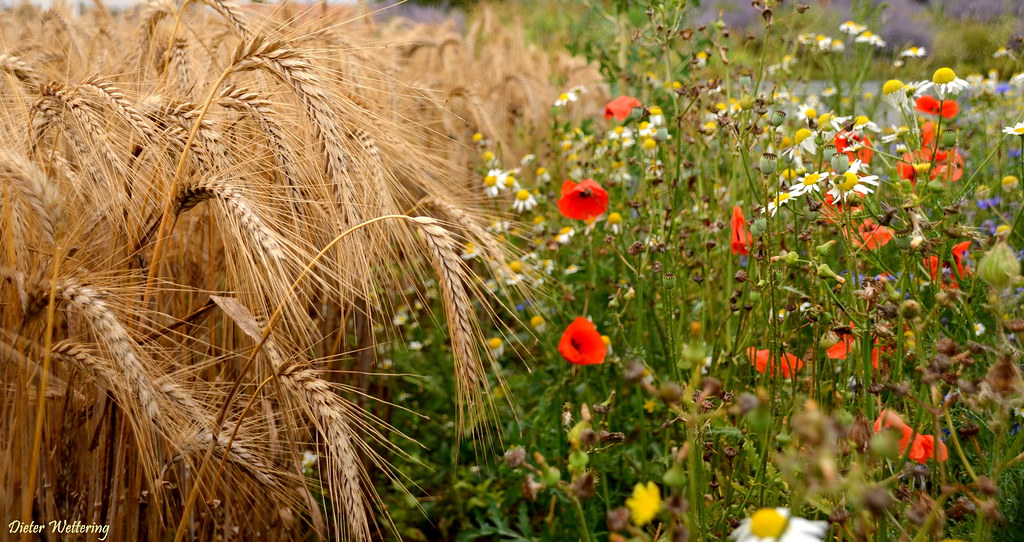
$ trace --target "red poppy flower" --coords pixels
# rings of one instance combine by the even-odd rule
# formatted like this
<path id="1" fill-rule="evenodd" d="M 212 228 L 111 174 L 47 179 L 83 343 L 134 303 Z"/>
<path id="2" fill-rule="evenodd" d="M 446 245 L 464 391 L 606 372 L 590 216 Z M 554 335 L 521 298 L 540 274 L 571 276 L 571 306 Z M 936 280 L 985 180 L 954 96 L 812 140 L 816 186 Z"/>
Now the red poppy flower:
<path id="1" fill-rule="evenodd" d="M 915 436 L 908 455 L 909 459 L 921 464 L 926 464 L 928 459 L 933 458 L 939 462 L 948 460 L 948 452 L 946 447 L 941 439 L 937 439 L 931 435 L 919 435 Z"/>
<path id="2" fill-rule="evenodd" d="M 883 428 L 893 428 L 901 432 L 901 438 L 899 442 L 899 449 L 902 451 L 906 450 L 914 433 L 913 429 L 905 424 L 900 416 L 894 412 L 887 410 L 883 410 L 874 423 L 874 429 L 876 433 L 880 433 Z"/>
<path id="3" fill-rule="evenodd" d="M 629 116 L 634 108 L 638 107 L 642 107 L 642 102 L 636 98 L 628 95 L 624 95 L 610 101 L 605 107 L 604 116 L 607 119 L 614 116 L 616 120 L 621 122 Z"/>
<path id="4" fill-rule="evenodd" d="M 945 100 L 941 101 L 929 95 L 919 97 L 916 101 L 916 109 L 921 112 L 931 115 L 939 115 L 947 119 L 952 118 L 958 114 L 959 110 L 958 103 L 954 100 Z"/>
<path id="5" fill-rule="evenodd" d="M 933 255 L 927 257 L 923 262 L 930 273 L 932 281 L 940 281 L 940 274 L 944 275 L 948 272 L 951 275 L 948 282 L 944 281 L 940 284 L 943 289 L 951 288 L 955 289 L 959 287 L 957 278 L 962 278 L 971 274 L 971 269 L 965 266 L 963 260 L 972 241 L 965 241 L 953 246 L 951 252 L 953 259 L 952 265 L 949 261 L 942 261 L 941 267 L 937 256 Z M 953 277 L 954 269 L 956 274 Z"/>
<path id="6" fill-rule="evenodd" d="M 740 206 L 734 206 L 731 222 L 731 252 L 735 255 L 749 255 L 749 248 L 752 244 L 753 240 L 752 235 L 747 229 L 744 215 Z"/>
<path id="7" fill-rule="evenodd" d="M 845 359 L 847 358 L 855 340 L 854 334 L 844 334 L 838 343 L 826 350 L 826 356 L 832 359 Z M 879 348 L 872 348 L 872 365 L 875 370 L 879 370 Z M 849 326 L 853 329 L 854 325 L 852 321 Z M 878 344 L 876 339 L 875 344 Z"/>
<path id="8" fill-rule="evenodd" d="M 578 220 L 588 220 L 601 215 L 606 211 L 608 204 L 608 193 L 598 183 L 591 179 L 585 179 L 578 183 L 568 180 L 563 183 L 562 190 L 562 195 L 557 204 L 560 211 L 567 218 Z"/>
<path id="9" fill-rule="evenodd" d="M 869 164 L 874 154 L 873 147 L 869 139 L 866 135 L 860 135 L 844 131 L 836 135 L 833 142 L 837 152 L 845 153 L 851 161 L 859 159 L 865 164 Z M 856 152 L 847 149 L 856 145 L 862 145 Z"/>
<path id="10" fill-rule="evenodd" d="M 863 247 L 869 250 L 874 250 L 883 246 L 890 242 L 894 237 L 891 229 L 880 225 L 876 225 L 869 217 L 863 221 L 858 229 L 859 239 L 855 238 L 852 240 L 858 248 Z"/>
<path id="11" fill-rule="evenodd" d="M 748 356 L 758 372 L 764 374 L 767 370 L 771 376 L 775 377 L 775 363 L 770 358 L 770 350 L 758 350 L 751 346 L 747 351 Z M 791 378 L 799 370 L 803 367 L 803 361 L 798 357 L 793 354 L 787 353 L 782 354 L 781 372 L 784 378 Z"/>
<path id="12" fill-rule="evenodd" d="M 583 317 L 577 317 L 566 329 L 561 338 L 558 347 L 559 351 L 568 362 L 578 365 L 591 365 L 603 363 L 607 354 L 607 347 L 593 323 Z"/>
<path id="13" fill-rule="evenodd" d="M 919 178 L 927 172 L 929 180 L 939 179 L 949 182 L 954 182 L 960 180 L 963 174 L 964 161 L 962 155 L 954 149 L 952 152 L 940 151 L 934 153 L 930 147 L 925 147 L 920 150 L 903 154 L 902 158 L 897 164 L 897 171 L 900 177 L 911 181 L 912 185 L 916 183 Z"/>

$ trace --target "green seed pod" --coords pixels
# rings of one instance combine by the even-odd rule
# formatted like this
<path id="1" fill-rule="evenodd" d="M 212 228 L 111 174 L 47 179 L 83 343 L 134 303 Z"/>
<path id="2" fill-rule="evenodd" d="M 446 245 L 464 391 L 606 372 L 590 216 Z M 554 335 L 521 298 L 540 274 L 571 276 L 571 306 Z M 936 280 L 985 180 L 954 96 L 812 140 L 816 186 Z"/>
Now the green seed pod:
<path id="1" fill-rule="evenodd" d="M 760 217 L 753 221 L 750 227 L 751 234 L 755 237 L 759 237 L 765 232 L 767 225 L 766 218 Z"/>
<path id="2" fill-rule="evenodd" d="M 569 454 L 569 467 L 571 472 L 580 472 L 585 469 L 589 462 L 589 458 L 588 454 L 579 450 L 575 450 Z"/>
<path id="3" fill-rule="evenodd" d="M 819 340 L 819 347 L 824 350 L 826 350 L 834 346 L 839 343 L 840 339 L 838 335 L 834 332 L 830 330 L 830 331 L 825 332 Z"/>
<path id="4" fill-rule="evenodd" d="M 926 188 L 930 191 L 936 193 L 940 193 L 945 191 L 946 187 L 944 183 L 937 179 L 927 182 Z"/>
<path id="5" fill-rule="evenodd" d="M 837 151 L 834 145 L 826 145 L 823 149 L 823 159 L 826 161 L 831 162 L 832 158 L 836 155 Z"/>
<path id="6" fill-rule="evenodd" d="M 816 247 L 815 248 L 816 253 L 821 256 L 825 256 L 831 251 L 833 246 L 838 242 L 834 239 L 827 242 Z"/>
<path id="7" fill-rule="evenodd" d="M 978 276 L 990 286 L 997 290 L 1002 290 L 1018 279 L 1021 275 L 1020 263 L 1017 259 L 1014 250 L 1001 238 L 996 244 L 985 253 L 978 264 Z"/>
<path id="8" fill-rule="evenodd" d="M 748 95 L 745 95 L 740 98 L 739 104 L 742 109 L 745 110 L 751 109 L 754 105 L 754 98 Z"/>
<path id="9" fill-rule="evenodd" d="M 957 134 L 956 130 L 950 129 L 943 132 L 941 139 L 941 143 L 944 147 L 948 148 L 956 146 L 957 140 Z"/>
<path id="10" fill-rule="evenodd" d="M 781 126 L 784 122 L 786 117 L 786 112 L 779 110 L 774 110 L 770 122 L 773 127 L 777 127 Z"/>
<path id="11" fill-rule="evenodd" d="M 663 476 L 662 480 L 665 485 L 672 488 L 680 488 L 685 486 L 687 481 L 685 470 L 679 465 L 674 465 L 667 470 Z"/>
<path id="12" fill-rule="evenodd" d="M 830 159 L 830 164 L 835 172 L 841 174 L 849 170 L 850 164 L 849 157 L 844 153 L 837 153 Z"/>
<path id="13" fill-rule="evenodd" d="M 771 153 L 763 153 L 760 159 L 759 164 L 761 171 L 764 175 L 770 175 L 776 171 L 778 159 L 776 155 Z"/>

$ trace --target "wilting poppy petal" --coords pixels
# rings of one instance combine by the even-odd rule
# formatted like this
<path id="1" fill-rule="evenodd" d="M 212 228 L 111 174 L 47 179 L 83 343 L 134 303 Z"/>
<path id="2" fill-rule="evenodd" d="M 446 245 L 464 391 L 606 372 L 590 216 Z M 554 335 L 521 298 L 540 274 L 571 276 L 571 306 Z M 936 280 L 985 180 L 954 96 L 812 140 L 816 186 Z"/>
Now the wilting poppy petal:
<path id="1" fill-rule="evenodd" d="M 908 458 L 918 463 L 923 464 L 927 463 L 928 459 L 933 458 L 939 462 L 948 460 L 948 451 L 941 439 L 937 439 L 932 435 L 919 435 L 915 436 L 909 453 Z"/>
<path id="2" fill-rule="evenodd" d="M 731 254 L 744 255 L 749 255 L 749 248 L 753 243 L 752 234 L 746 229 L 746 222 L 741 207 L 734 205 L 731 223 Z"/>
<path id="3" fill-rule="evenodd" d="M 603 363 L 607 354 L 608 349 L 595 325 L 584 317 L 577 317 L 566 329 L 559 342 L 558 348 L 563 358 L 570 363 L 580 365 L 590 365 Z"/>
<path id="4" fill-rule="evenodd" d="M 634 108 L 638 107 L 642 107 L 642 103 L 636 98 L 628 95 L 624 95 L 610 101 L 605 107 L 604 116 L 606 119 L 614 116 L 616 120 L 621 121 L 625 120 L 631 113 Z"/>
<path id="5" fill-rule="evenodd" d="M 565 217 L 577 220 L 589 220 L 599 216 L 606 211 L 608 204 L 608 194 L 598 183 L 591 179 L 585 179 L 577 184 L 567 180 L 562 187 L 562 196 L 558 202 L 558 208 Z"/>

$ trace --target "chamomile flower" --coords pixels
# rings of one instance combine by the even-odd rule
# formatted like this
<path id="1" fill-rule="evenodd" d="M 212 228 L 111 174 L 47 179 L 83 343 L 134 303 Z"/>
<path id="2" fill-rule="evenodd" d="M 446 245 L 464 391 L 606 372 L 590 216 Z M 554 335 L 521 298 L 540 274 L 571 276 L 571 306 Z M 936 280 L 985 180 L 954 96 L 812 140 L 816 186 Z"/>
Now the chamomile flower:
<path id="1" fill-rule="evenodd" d="M 316 465 L 318 458 L 318 453 L 308 450 L 303 452 L 301 464 L 302 464 L 303 469 L 308 471 L 312 469 Z"/>
<path id="2" fill-rule="evenodd" d="M 738 528 L 730 534 L 730 538 L 737 542 L 822 542 L 830 525 L 825 521 L 814 521 L 792 516 L 789 510 L 785 508 L 764 508 L 757 511 L 748 518 L 744 519 Z"/>
<path id="3" fill-rule="evenodd" d="M 793 151 L 799 149 L 812 154 L 816 151 L 816 145 L 814 139 L 814 132 L 806 128 L 801 128 L 796 131 L 793 136 Z M 789 152 L 790 156 L 795 153 Z"/>
<path id="4" fill-rule="evenodd" d="M 551 178 L 550 172 L 544 167 L 538 167 L 535 173 L 536 179 L 538 183 L 543 184 L 549 182 Z"/>
<path id="5" fill-rule="evenodd" d="M 1002 131 L 1004 134 L 1013 135 L 1024 137 L 1024 122 L 1019 122 L 1014 125 L 1005 127 Z"/>
<path id="6" fill-rule="evenodd" d="M 893 79 L 887 81 L 882 87 L 882 99 L 892 107 L 896 109 L 903 109 L 907 108 L 909 101 L 907 94 L 906 87 L 902 81 Z"/>
<path id="7" fill-rule="evenodd" d="M 502 185 L 498 181 L 497 177 L 491 175 L 487 175 L 484 179 L 484 192 L 487 196 L 496 198 L 502 188 Z"/>
<path id="8" fill-rule="evenodd" d="M 422 342 L 413 340 L 408 343 L 408 346 L 409 350 L 417 351 L 421 351 L 423 349 L 424 345 Z"/>
<path id="9" fill-rule="evenodd" d="M 650 117 L 649 118 L 649 122 L 651 125 L 656 127 L 664 125 L 665 119 L 663 112 L 661 108 L 657 106 L 653 106 L 649 108 Z"/>
<path id="10" fill-rule="evenodd" d="M 467 242 L 464 246 L 461 256 L 462 260 L 471 260 L 475 258 L 480 254 L 480 250 L 475 244 L 471 242 Z"/>
<path id="11" fill-rule="evenodd" d="M 775 215 L 779 208 L 792 198 L 791 192 L 782 192 L 778 196 L 768 203 L 766 210 L 770 216 L 775 216 Z"/>
<path id="12" fill-rule="evenodd" d="M 846 21 L 839 26 L 839 31 L 854 36 L 855 36 L 867 31 L 867 27 L 865 25 L 859 24 L 853 21 Z"/>
<path id="13" fill-rule="evenodd" d="M 621 233 L 621 230 L 623 219 L 620 213 L 616 212 L 613 212 L 608 215 L 607 220 L 607 227 L 613 234 L 617 234 Z"/>
<path id="14" fill-rule="evenodd" d="M 563 107 L 571 103 L 578 101 L 578 96 L 573 90 L 569 90 L 560 94 L 560 95 L 553 105 L 556 107 Z"/>
<path id="15" fill-rule="evenodd" d="M 826 172 L 813 172 L 806 174 L 797 180 L 797 181 L 790 189 L 789 193 L 791 197 L 798 197 L 811 192 L 820 192 L 822 184 L 829 179 L 830 173 Z"/>
<path id="16" fill-rule="evenodd" d="M 817 110 L 812 104 L 808 103 L 800 107 L 799 113 L 801 118 L 810 119 L 815 119 L 819 116 Z"/>
<path id="17" fill-rule="evenodd" d="M 923 47 L 912 46 L 900 52 L 898 56 L 902 58 L 921 58 L 925 57 L 927 53 L 925 48 Z"/>
<path id="18" fill-rule="evenodd" d="M 958 78 L 953 70 L 947 67 L 943 67 L 935 71 L 933 75 L 932 81 L 935 86 L 940 97 L 944 97 L 947 95 L 958 95 L 964 90 L 970 87 L 970 83 L 963 79 Z"/>
<path id="19" fill-rule="evenodd" d="M 867 195 L 874 191 L 873 187 L 879 186 L 878 176 L 874 175 L 862 175 L 861 170 L 865 165 L 859 160 L 855 160 L 847 171 L 840 175 L 835 175 L 832 179 L 833 188 L 826 193 L 832 196 L 834 202 L 844 202 L 853 194 Z"/>
<path id="20" fill-rule="evenodd" d="M 580 271 L 580 267 L 574 264 L 570 264 L 563 270 L 563 274 L 566 275 L 570 275 L 578 273 Z"/>
<path id="21" fill-rule="evenodd" d="M 879 36 L 871 32 L 866 30 L 855 38 L 855 43 L 865 43 L 873 46 L 877 48 L 882 48 L 886 46 L 886 42 Z"/>
<path id="22" fill-rule="evenodd" d="M 877 133 L 881 131 L 877 124 L 871 121 L 867 116 L 859 115 L 854 120 L 853 131 L 872 131 Z"/>
<path id="23" fill-rule="evenodd" d="M 905 90 L 907 95 L 916 99 L 922 96 L 927 91 L 935 85 L 932 81 L 922 80 L 923 81 L 910 82 L 905 84 Z"/>
<path id="24" fill-rule="evenodd" d="M 530 325 L 536 332 L 540 333 L 546 330 L 547 327 L 545 319 L 541 315 L 536 315 L 530 318 Z"/>
<path id="25" fill-rule="evenodd" d="M 513 203 L 513 209 L 520 213 L 531 210 L 538 205 L 534 196 L 528 190 L 520 189 L 516 194 Z"/>
<path id="26" fill-rule="evenodd" d="M 404 311 L 399 311 L 393 318 L 392 322 L 396 326 L 402 326 L 408 322 L 409 318 L 408 314 Z"/>
<path id="27" fill-rule="evenodd" d="M 571 227 L 563 227 L 555 237 L 555 241 L 561 244 L 568 244 L 571 240 L 575 233 L 575 230 Z"/>
<path id="28" fill-rule="evenodd" d="M 974 324 L 974 331 L 976 336 L 980 336 L 984 334 L 986 330 L 986 328 L 983 323 L 978 322 Z"/>
<path id="29" fill-rule="evenodd" d="M 706 52 L 702 51 L 696 53 L 694 58 L 696 66 L 700 68 L 705 67 L 707 63 L 709 56 Z"/>
<path id="30" fill-rule="evenodd" d="M 488 340 L 488 347 L 493 358 L 498 358 L 503 354 L 504 350 L 504 343 L 502 339 L 498 337 L 493 337 Z"/>
<path id="31" fill-rule="evenodd" d="M 1009 57 L 1009 52 L 1007 48 L 1005 47 L 1000 47 L 992 54 L 993 58 Z"/>

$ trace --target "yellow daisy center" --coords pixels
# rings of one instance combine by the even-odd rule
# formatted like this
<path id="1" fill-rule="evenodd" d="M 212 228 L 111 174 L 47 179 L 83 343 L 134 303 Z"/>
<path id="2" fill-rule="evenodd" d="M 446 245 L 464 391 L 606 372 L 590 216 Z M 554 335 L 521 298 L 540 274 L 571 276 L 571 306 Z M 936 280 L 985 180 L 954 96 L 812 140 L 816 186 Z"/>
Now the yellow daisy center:
<path id="1" fill-rule="evenodd" d="M 843 174 L 844 179 L 839 185 L 840 191 L 847 192 L 853 189 L 857 185 L 859 181 L 859 177 L 853 172 L 848 171 Z"/>
<path id="2" fill-rule="evenodd" d="M 541 176 L 539 175 L 543 175 L 548 172 L 547 171 L 546 168 L 542 167 L 539 167 L 536 171 L 536 175 Z"/>
<path id="3" fill-rule="evenodd" d="M 806 128 L 800 128 L 794 135 L 794 140 L 796 144 L 800 144 L 805 140 L 812 135 L 812 131 Z"/>
<path id="4" fill-rule="evenodd" d="M 621 214 L 617 212 L 613 212 L 608 215 L 607 220 L 608 223 L 614 225 L 621 224 L 623 220 Z"/>
<path id="5" fill-rule="evenodd" d="M 935 71 L 933 75 L 933 83 L 937 85 L 947 84 L 955 80 L 956 76 L 955 72 L 951 68 L 944 67 Z"/>
<path id="6" fill-rule="evenodd" d="M 489 347 L 493 350 L 493 349 L 497 349 L 501 347 L 503 343 L 502 339 L 497 337 L 492 337 L 488 342 Z"/>
<path id="7" fill-rule="evenodd" d="M 516 199 L 520 201 L 525 201 L 529 199 L 530 195 L 528 191 L 524 189 L 523 190 L 519 190 L 516 195 Z"/>
<path id="8" fill-rule="evenodd" d="M 1024 126 L 1018 126 L 1020 127 L 1015 127 L 1013 130 L 1014 133 L 1020 135 L 1024 135 Z"/>
<path id="9" fill-rule="evenodd" d="M 530 321 L 530 325 L 535 328 L 540 326 L 544 324 L 545 321 L 544 321 L 543 317 L 539 316 L 540 315 L 536 315 L 532 317 Z"/>
<path id="10" fill-rule="evenodd" d="M 870 119 L 866 116 L 861 115 L 856 117 L 854 125 L 858 127 L 861 126 L 865 125 L 870 122 Z"/>
<path id="11" fill-rule="evenodd" d="M 778 538 L 784 533 L 787 523 L 787 518 L 777 510 L 765 508 L 759 510 L 752 515 L 750 527 L 752 534 L 759 538 Z"/>
<path id="12" fill-rule="evenodd" d="M 490 176 L 485 177 L 484 182 L 486 186 L 491 187 L 495 186 L 497 182 L 497 178 L 494 176 Z"/>
<path id="13" fill-rule="evenodd" d="M 513 261 L 509 263 L 509 269 L 515 273 L 519 273 L 523 271 L 523 266 L 522 262 L 518 261 Z"/>
<path id="14" fill-rule="evenodd" d="M 808 118 L 813 118 L 817 117 L 817 111 L 813 108 L 807 108 L 805 111 L 805 116 Z"/>
<path id="15" fill-rule="evenodd" d="M 1001 234 L 1009 232 L 1011 229 L 1011 227 L 1007 225 L 1004 224 L 997 227 L 996 232 L 997 234 Z"/>
<path id="16" fill-rule="evenodd" d="M 806 176 L 803 180 L 803 185 L 808 186 L 812 186 L 817 184 L 820 179 L 820 175 L 816 173 L 813 173 Z"/>
<path id="17" fill-rule="evenodd" d="M 1009 186 L 1016 185 L 1019 181 L 1018 177 L 1011 175 L 1007 175 L 1001 179 L 1001 184 L 1004 186 Z"/>
<path id="18" fill-rule="evenodd" d="M 643 144 L 643 148 L 648 151 L 656 149 L 657 145 L 656 141 L 654 139 L 648 138 L 644 140 Z"/>
<path id="19" fill-rule="evenodd" d="M 660 115 L 663 113 L 660 107 L 656 106 L 654 106 L 649 109 L 650 114 L 653 115 Z"/>
<path id="20" fill-rule="evenodd" d="M 775 198 L 775 202 L 776 206 L 777 206 L 781 204 L 792 196 L 788 193 L 782 193 L 777 197 Z"/>
<path id="21" fill-rule="evenodd" d="M 569 99 L 569 95 L 565 93 L 561 93 L 559 96 L 559 100 L 562 101 L 566 101 Z"/>
<path id="22" fill-rule="evenodd" d="M 886 82 L 883 86 L 882 90 L 883 94 L 888 95 L 903 89 L 905 85 L 902 81 L 897 80 L 893 79 Z"/>

